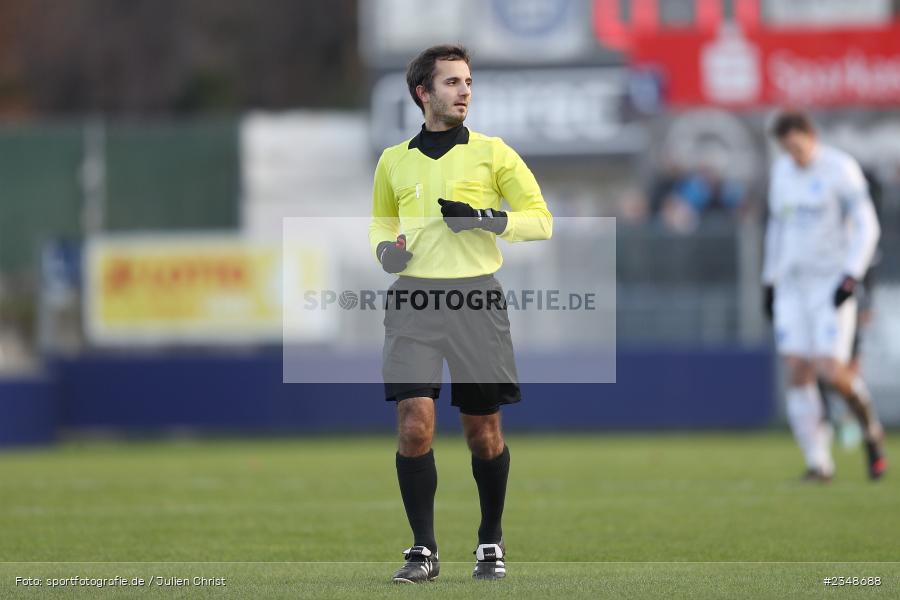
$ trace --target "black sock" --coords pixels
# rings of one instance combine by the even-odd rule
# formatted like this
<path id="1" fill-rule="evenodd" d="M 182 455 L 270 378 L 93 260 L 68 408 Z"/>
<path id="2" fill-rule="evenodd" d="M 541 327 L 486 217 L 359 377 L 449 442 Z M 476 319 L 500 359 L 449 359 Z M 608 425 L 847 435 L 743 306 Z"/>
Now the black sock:
<path id="1" fill-rule="evenodd" d="M 418 457 L 406 457 L 396 453 L 396 467 L 401 494 L 408 519 L 414 535 L 414 545 L 427 547 L 436 554 L 437 548 L 434 532 L 434 500 L 437 484 L 437 475 L 434 458 L 433 449 L 426 454 Z"/>
<path id="2" fill-rule="evenodd" d="M 502 453 L 494 459 L 486 460 L 472 456 L 472 470 L 478 488 L 481 508 L 482 518 L 478 532 L 479 544 L 498 543 L 502 537 L 501 519 L 504 507 L 510 461 L 510 454 L 508 449 L 505 445 Z"/>

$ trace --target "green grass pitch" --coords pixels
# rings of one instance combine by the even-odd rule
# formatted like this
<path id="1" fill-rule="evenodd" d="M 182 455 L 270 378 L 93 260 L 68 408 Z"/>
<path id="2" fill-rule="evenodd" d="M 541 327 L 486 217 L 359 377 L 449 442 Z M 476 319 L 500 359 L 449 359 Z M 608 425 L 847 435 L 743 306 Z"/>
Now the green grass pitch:
<path id="1" fill-rule="evenodd" d="M 861 451 L 837 451 L 838 475 L 832 485 L 803 485 L 793 481 L 802 469 L 799 453 L 787 433 L 646 435 L 508 436 L 513 461 L 504 527 L 509 555 L 509 578 L 500 582 L 474 582 L 470 577 L 479 511 L 467 452 L 459 434 L 441 434 L 435 448 L 439 473 L 436 518 L 443 572 L 437 581 L 423 586 L 393 586 L 388 581 L 410 539 L 400 502 L 393 464 L 394 441 L 388 437 L 325 437 L 267 440 L 183 440 L 115 442 L 68 442 L 51 449 L 2 451 L 0 461 L 0 598 L 517 598 L 900 598 L 900 555 L 900 473 L 892 472 L 876 485 L 865 480 Z M 47 579 L 75 577 L 143 577 L 145 587 L 48 587 Z M 160 586 L 155 578 L 224 577 L 225 586 Z M 824 577 L 881 577 L 881 586 L 824 587 Z M 42 587 L 16 585 L 16 577 L 41 579 Z M 889 455 L 900 457 L 900 444 L 892 443 Z"/>

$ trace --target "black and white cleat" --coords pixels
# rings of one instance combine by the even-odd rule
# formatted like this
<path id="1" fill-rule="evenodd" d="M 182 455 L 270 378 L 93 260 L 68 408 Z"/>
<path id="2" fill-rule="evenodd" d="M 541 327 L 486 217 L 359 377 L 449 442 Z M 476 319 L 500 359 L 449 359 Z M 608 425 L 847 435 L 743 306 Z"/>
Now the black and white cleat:
<path id="1" fill-rule="evenodd" d="M 506 568 L 505 561 L 506 555 L 504 543 L 502 541 L 498 544 L 481 544 L 475 549 L 476 563 L 473 572 L 473 578 L 484 580 L 494 580 L 501 579 L 506 577 Z"/>
<path id="2" fill-rule="evenodd" d="M 406 562 L 392 577 L 393 583 L 422 583 L 436 579 L 438 577 L 440 569 L 438 555 L 425 546 L 414 546 L 403 551 Z"/>

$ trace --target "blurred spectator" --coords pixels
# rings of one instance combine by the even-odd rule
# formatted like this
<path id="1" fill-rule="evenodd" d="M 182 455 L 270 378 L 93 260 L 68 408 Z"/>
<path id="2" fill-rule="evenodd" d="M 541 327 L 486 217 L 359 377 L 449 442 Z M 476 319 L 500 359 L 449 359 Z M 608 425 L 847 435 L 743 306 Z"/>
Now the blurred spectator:
<path id="1" fill-rule="evenodd" d="M 649 186 L 648 192 L 651 216 L 658 215 L 677 184 L 685 176 L 677 162 L 668 157 L 664 157 L 661 167 L 654 176 Z"/>
<path id="2" fill-rule="evenodd" d="M 648 198 L 639 189 L 635 188 L 626 190 L 618 199 L 617 215 L 626 225 L 638 225 L 646 223 L 651 218 L 651 203 Z"/>
<path id="3" fill-rule="evenodd" d="M 702 167 L 694 171 L 682 171 L 673 164 L 667 164 L 650 185 L 648 196 L 653 217 L 667 230 L 678 233 L 688 234 L 696 230 L 703 220 L 740 217 L 747 195 L 747 187 L 742 181 L 722 178 L 716 169 L 709 167 Z"/>

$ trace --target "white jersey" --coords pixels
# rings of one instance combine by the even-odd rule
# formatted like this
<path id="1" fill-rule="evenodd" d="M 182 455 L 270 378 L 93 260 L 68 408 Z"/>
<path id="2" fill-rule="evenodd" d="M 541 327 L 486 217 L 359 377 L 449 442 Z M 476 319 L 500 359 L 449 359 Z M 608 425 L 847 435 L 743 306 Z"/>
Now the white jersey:
<path id="1" fill-rule="evenodd" d="M 823 277 L 837 280 L 842 274 L 861 279 L 871 263 L 880 234 L 880 228 L 865 178 L 858 163 L 845 152 L 819 143 L 813 161 L 806 167 L 800 167 L 788 154 L 779 158 L 772 165 L 769 195 L 769 219 L 766 234 L 763 280 L 764 284 L 775 285 L 798 278 Z"/>

